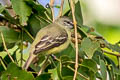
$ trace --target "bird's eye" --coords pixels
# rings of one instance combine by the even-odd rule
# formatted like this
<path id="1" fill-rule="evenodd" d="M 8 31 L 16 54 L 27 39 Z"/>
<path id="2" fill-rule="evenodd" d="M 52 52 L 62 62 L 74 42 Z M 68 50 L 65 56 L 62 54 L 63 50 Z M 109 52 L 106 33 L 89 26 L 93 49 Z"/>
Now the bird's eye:
<path id="1" fill-rule="evenodd" d="M 69 26 L 71 29 L 73 26 L 73 22 L 71 21 L 64 20 L 64 25 Z"/>

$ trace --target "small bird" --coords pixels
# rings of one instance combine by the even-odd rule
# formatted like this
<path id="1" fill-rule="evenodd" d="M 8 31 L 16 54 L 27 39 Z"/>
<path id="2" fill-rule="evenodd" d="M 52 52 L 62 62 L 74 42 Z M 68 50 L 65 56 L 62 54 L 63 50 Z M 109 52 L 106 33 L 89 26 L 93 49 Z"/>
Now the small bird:
<path id="1" fill-rule="evenodd" d="M 62 16 L 64 17 L 61 17 L 56 20 L 51 24 L 50 24 L 47 26 L 41 29 L 40 30 L 37 34 L 35 39 L 31 45 L 29 57 L 23 67 L 23 69 L 27 70 L 29 66 L 35 57 L 41 54 L 43 54 L 47 55 L 56 53 L 61 51 L 67 48 L 71 41 L 71 31 L 73 27 L 73 23 L 71 19 L 68 17 Z"/>

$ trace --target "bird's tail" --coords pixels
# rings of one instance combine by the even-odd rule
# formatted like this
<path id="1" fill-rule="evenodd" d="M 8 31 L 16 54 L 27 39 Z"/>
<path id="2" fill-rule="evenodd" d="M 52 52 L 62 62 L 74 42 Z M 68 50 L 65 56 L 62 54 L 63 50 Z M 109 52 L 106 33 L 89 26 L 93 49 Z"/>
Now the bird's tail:
<path id="1" fill-rule="evenodd" d="M 37 55 L 30 55 L 29 57 L 23 66 L 23 69 L 27 70 L 33 60 L 36 56 Z"/>

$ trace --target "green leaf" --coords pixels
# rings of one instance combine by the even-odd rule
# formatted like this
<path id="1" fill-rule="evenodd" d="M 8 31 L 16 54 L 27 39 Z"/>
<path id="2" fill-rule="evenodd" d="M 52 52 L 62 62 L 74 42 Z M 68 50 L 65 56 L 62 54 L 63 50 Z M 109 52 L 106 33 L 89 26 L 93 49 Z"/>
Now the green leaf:
<path id="1" fill-rule="evenodd" d="M 109 57 L 105 56 L 105 60 L 107 61 L 107 66 L 108 64 L 107 69 L 109 76 L 110 80 L 113 80 L 115 76 L 116 72 L 118 69 L 116 65 Z"/>
<path id="2" fill-rule="evenodd" d="M 120 75 L 120 69 L 116 68 L 113 69 L 115 74 Z"/>
<path id="3" fill-rule="evenodd" d="M 116 75 L 115 78 L 116 76 L 115 80 L 119 80 L 120 79 L 120 75 Z"/>
<path id="4" fill-rule="evenodd" d="M 38 14 L 36 15 L 40 17 L 37 19 L 41 18 L 47 21 L 49 21 L 48 16 L 51 20 L 52 19 L 51 16 L 52 18 L 51 12 L 51 7 L 49 11 L 49 8 L 44 8 L 41 4 L 36 2 L 32 0 L 25 0 L 26 3 L 31 7 L 32 7 L 33 14 Z"/>
<path id="5" fill-rule="evenodd" d="M 74 74 L 74 72 L 68 68 L 63 66 L 62 69 L 62 77 L 69 76 L 73 76 Z"/>
<path id="6" fill-rule="evenodd" d="M 80 66 L 78 70 L 78 72 L 87 78 L 90 76 L 90 73 L 92 71 L 87 68 L 88 67 Z M 77 75 L 77 79 L 80 80 L 86 80 L 84 78 L 79 75 Z"/>
<path id="7" fill-rule="evenodd" d="M 63 13 L 62 11 L 63 15 L 64 15 L 70 11 L 69 1 L 68 0 L 64 0 Z"/>
<path id="8" fill-rule="evenodd" d="M 0 26 L 0 30 L 3 34 L 5 41 L 5 42 L 9 43 L 13 43 L 19 41 L 19 33 L 15 31 L 14 30 L 9 28 L 5 26 Z M 0 43 L 2 43 L 2 39 L 0 35 Z M 8 34 L 9 34 L 9 35 L 8 36 Z"/>
<path id="9" fill-rule="evenodd" d="M 75 18 L 76 16 L 77 23 L 79 26 L 83 26 L 83 19 L 81 9 L 80 0 L 76 0 L 74 1 L 75 3 Z M 69 2 L 70 1 L 66 0 L 64 2 L 63 15 L 67 16 L 66 15 L 68 16 L 68 14 L 71 18 L 72 16 L 72 12 L 71 14 Z"/>
<path id="10" fill-rule="evenodd" d="M 42 13 L 46 11 L 46 9 L 40 4 L 39 4 L 32 0 L 25 0 L 25 2 L 33 8 L 40 13 Z"/>
<path id="11" fill-rule="evenodd" d="M 41 74 L 40 76 L 36 77 L 36 79 L 34 80 L 50 80 L 51 78 L 50 74 L 46 73 L 47 74 Z"/>
<path id="12" fill-rule="evenodd" d="M 113 51 L 119 52 L 120 54 L 120 46 L 117 44 L 109 44 L 107 47 Z"/>
<path id="13" fill-rule="evenodd" d="M 89 72 L 90 80 L 96 80 L 96 76 L 95 76 L 94 72 Z"/>
<path id="14" fill-rule="evenodd" d="M 96 50 L 92 58 L 99 66 L 100 64 L 100 59 L 104 59 L 104 55 L 102 51 L 101 50 L 97 50 L 97 52 Z"/>
<path id="15" fill-rule="evenodd" d="M 100 71 L 102 76 L 102 80 L 106 80 L 107 78 L 107 71 L 106 66 L 103 60 L 100 60 Z"/>
<path id="16" fill-rule="evenodd" d="M 25 71 L 20 68 L 14 63 L 11 63 L 8 65 L 8 69 L 2 74 L 1 79 L 4 80 L 9 80 L 7 79 L 14 80 L 34 80 L 34 78 L 32 74 Z"/>
<path id="17" fill-rule="evenodd" d="M 9 54 L 10 52 L 12 56 L 14 53 L 18 48 L 18 46 L 14 46 L 13 48 L 9 49 L 8 50 Z M 3 59 L 4 58 L 7 56 L 7 52 L 6 51 L 2 51 L 1 53 L 0 51 L 0 55 Z"/>
<path id="18" fill-rule="evenodd" d="M 27 5 L 24 1 L 25 0 L 11 0 L 12 6 L 17 15 L 19 15 L 20 19 L 21 26 L 22 25 L 26 25 L 27 19 L 28 21 L 28 15 L 29 17 L 32 11 L 31 7 Z"/>
<path id="19" fill-rule="evenodd" d="M 36 14 L 32 15 L 28 21 L 29 26 L 27 28 L 28 31 L 35 37 L 38 31 L 42 28 L 48 25 L 49 23 L 44 20 L 41 18 Z"/>
<path id="20" fill-rule="evenodd" d="M 15 45 L 15 43 L 6 43 L 7 49 L 10 49 L 14 47 Z M 4 47 L 2 43 L 0 43 L 0 51 L 4 51 Z M 0 35 L 0 37 L 1 37 L 1 36 Z"/>
<path id="21" fill-rule="evenodd" d="M 22 36 L 24 41 L 32 43 L 33 41 L 33 39 L 28 35 L 29 31 L 28 33 L 24 32 L 23 31 L 23 36 L 22 33 L 20 37 L 22 38 Z"/>
<path id="22" fill-rule="evenodd" d="M 82 37 L 87 37 L 88 36 L 84 29 L 80 27 L 76 27 L 78 28 L 78 32 L 80 33 Z M 84 27 L 84 26 L 83 25 L 83 27 Z"/>
<path id="23" fill-rule="evenodd" d="M 82 62 L 81 66 L 85 67 L 94 72 L 95 73 L 96 73 L 98 69 L 97 70 L 97 66 L 96 62 L 91 59 L 86 59 Z"/>
<path id="24" fill-rule="evenodd" d="M 92 57 L 94 53 L 100 45 L 99 44 L 98 42 L 94 41 L 92 41 L 88 38 L 84 38 L 81 43 L 81 49 L 85 52 L 88 57 L 88 58 L 92 58 Z"/>
<path id="25" fill-rule="evenodd" d="M 102 78 L 101 73 L 97 72 L 95 75 L 97 76 L 95 77 L 99 79 L 102 80 Z"/>
<path id="26" fill-rule="evenodd" d="M 67 48 L 59 53 L 60 54 L 54 54 L 58 57 L 59 57 L 63 55 L 65 55 L 69 57 L 70 59 L 74 59 L 75 57 L 75 51 L 71 44 L 67 47 L 69 48 Z"/>
<path id="27" fill-rule="evenodd" d="M 119 52 L 120 54 L 120 47 L 119 43 L 113 44 L 110 43 L 104 40 L 100 40 L 100 41 L 103 45 L 104 43 L 107 48 L 112 50 L 113 51 Z"/>
<path id="28" fill-rule="evenodd" d="M 80 1 L 78 0 L 78 1 L 75 5 L 75 15 L 77 22 L 78 25 L 81 26 L 83 25 L 83 19 L 81 9 Z"/>
<path id="29" fill-rule="evenodd" d="M 53 68 L 55 69 L 50 69 L 49 68 L 48 73 L 51 73 L 51 76 L 52 80 L 60 80 L 58 75 L 57 68 Z"/>
<path id="30" fill-rule="evenodd" d="M 62 78 L 64 79 L 62 80 L 73 80 L 73 76 L 66 76 Z"/>
<path id="31" fill-rule="evenodd" d="M 72 61 L 69 56 L 65 55 L 61 55 L 63 56 L 60 56 L 60 59 L 62 64 L 65 63 L 65 65 L 68 61 Z"/>
<path id="32" fill-rule="evenodd" d="M 0 13 L 2 13 L 5 9 L 5 7 L 0 4 Z"/>

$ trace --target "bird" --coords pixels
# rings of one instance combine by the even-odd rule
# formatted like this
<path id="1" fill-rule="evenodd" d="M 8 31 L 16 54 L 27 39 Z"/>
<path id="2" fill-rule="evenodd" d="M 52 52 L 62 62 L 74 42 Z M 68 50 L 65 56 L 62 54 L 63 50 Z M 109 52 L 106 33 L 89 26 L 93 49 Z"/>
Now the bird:
<path id="1" fill-rule="evenodd" d="M 57 53 L 62 51 L 67 48 L 71 41 L 71 30 L 72 30 L 74 25 L 73 24 L 72 19 L 68 18 L 70 17 L 63 16 L 59 18 L 54 21 L 54 22 L 39 30 L 35 38 L 35 39 L 31 45 L 29 52 L 30 52 L 29 55 L 28 59 L 27 60 L 23 66 L 23 69 L 27 70 L 34 58 L 40 55 L 41 54 L 48 55 Z"/>

